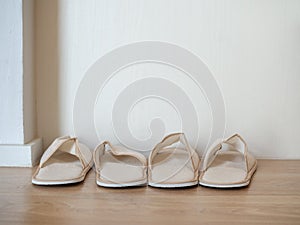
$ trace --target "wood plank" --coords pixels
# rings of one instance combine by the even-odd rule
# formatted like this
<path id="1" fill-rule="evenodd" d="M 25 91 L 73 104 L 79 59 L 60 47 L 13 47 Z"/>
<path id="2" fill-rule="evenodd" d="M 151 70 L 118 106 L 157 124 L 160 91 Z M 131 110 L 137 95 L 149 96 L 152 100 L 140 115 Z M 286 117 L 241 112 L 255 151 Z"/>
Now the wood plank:
<path id="1" fill-rule="evenodd" d="M 31 184 L 31 175 L 34 170 L 27 168 L 0 168 L 0 224 L 105 224 L 300 224 L 300 161 L 260 160 L 258 169 L 249 188 L 224 190 L 199 187 L 184 189 L 159 189 L 147 187 L 118 189 L 103 188 L 96 186 L 94 170 L 90 172 L 83 183 L 75 185 L 48 187 L 36 186 Z"/>

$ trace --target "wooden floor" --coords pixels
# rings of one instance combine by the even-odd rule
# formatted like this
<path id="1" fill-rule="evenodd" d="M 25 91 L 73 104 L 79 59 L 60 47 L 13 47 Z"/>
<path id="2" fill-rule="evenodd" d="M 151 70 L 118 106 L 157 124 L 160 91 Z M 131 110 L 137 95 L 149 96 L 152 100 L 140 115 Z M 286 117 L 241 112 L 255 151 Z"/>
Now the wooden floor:
<path id="1" fill-rule="evenodd" d="M 181 224 L 279 224 L 283 225 L 300 224 L 300 161 L 283 161 L 261 160 L 257 171 L 252 182 L 248 188 L 225 190 L 198 187 L 186 189 L 157 189 L 148 187 L 121 189 L 99 188 L 95 183 L 95 175 L 92 169 L 83 183 L 76 185 L 49 187 L 35 186 L 31 184 L 31 175 L 33 170 L 29 168 L 0 168 L 0 223 L 5 225 L 16 224 L 44 225 L 49 224 L 78 224 L 82 225 L 89 224 Z"/>

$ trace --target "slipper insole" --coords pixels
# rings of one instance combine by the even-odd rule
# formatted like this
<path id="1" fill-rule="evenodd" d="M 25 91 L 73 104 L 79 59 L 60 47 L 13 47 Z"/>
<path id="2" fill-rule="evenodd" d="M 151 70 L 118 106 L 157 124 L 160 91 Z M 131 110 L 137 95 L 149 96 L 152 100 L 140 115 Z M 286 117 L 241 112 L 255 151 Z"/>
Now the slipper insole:
<path id="1" fill-rule="evenodd" d="M 165 149 L 155 155 L 152 161 L 152 180 L 155 182 L 164 182 L 166 181 L 170 183 L 175 183 L 188 182 L 194 179 L 194 173 L 189 154 L 186 150 L 182 149 L 171 148 Z"/>
<path id="2" fill-rule="evenodd" d="M 68 153 L 60 151 L 56 151 L 51 157 L 39 171 L 37 175 L 36 174 L 36 179 L 50 181 L 74 179 L 80 177 L 82 171 L 82 167 L 81 163 L 77 157 Z"/>
<path id="3" fill-rule="evenodd" d="M 105 152 L 105 154 L 100 157 L 101 175 L 104 178 L 115 183 L 127 183 L 137 181 L 143 179 L 144 179 L 144 168 L 141 162 L 137 159 L 131 156 L 116 156 L 111 153 L 108 151 L 109 152 Z"/>
<path id="4" fill-rule="evenodd" d="M 219 153 L 214 160 L 207 170 L 202 178 L 202 180 L 208 183 L 228 184 L 232 183 L 236 183 L 242 181 L 247 175 L 247 173 L 245 167 L 245 162 L 244 157 L 241 153 L 237 152 L 229 151 L 230 152 Z"/>

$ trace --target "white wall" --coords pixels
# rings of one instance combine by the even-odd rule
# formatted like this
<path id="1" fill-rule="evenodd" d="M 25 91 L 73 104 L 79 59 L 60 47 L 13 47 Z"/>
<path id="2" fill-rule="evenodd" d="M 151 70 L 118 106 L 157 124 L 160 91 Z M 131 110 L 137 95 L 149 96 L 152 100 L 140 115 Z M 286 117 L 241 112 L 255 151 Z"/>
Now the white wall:
<path id="1" fill-rule="evenodd" d="M 29 167 L 35 165 L 39 159 L 42 153 L 42 140 L 36 137 L 36 104 L 35 87 L 34 64 L 34 0 L 0 0 L 0 76 L 1 80 L 0 85 L 0 166 L 22 166 Z"/>
<path id="2" fill-rule="evenodd" d="M 36 137 L 36 118 L 35 95 L 33 56 L 34 49 L 33 38 L 33 26 L 34 4 L 33 0 L 28 0 L 23 4 L 23 0 L 12 0 L 10 1 L 0 0 L 0 74 L 1 78 L 0 87 L 0 144 L 24 144 Z"/>
<path id="3" fill-rule="evenodd" d="M 22 0 L 5 1 L 1 0 L 0 3 L 0 30 L 1 28 L 0 37 L 0 74 L 1 78 L 0 87 L 0 144 L 24 144 L 23 121 L 23 101 L 22 97 L 23 87 L 22 83 L 23 81 L 22 45 Z"/>
<path id="4" fill-rule="evenodd" d="M 189 1 L 171 0 L 161 1 L 131 0 L 127 1 L 91 0 L 84 1 L 76 0 L 53 1 L 39 0 L 36 4 L 36 59 L 38 135 L 44 138 L 46 146 L 57 136 L 73 133 L 72 112 L 76 91 L 88 68 L 98 59 L 111 50 L 128 43 L 145 40 L 155 40 L 174 43 L 195 53 L 208 65 L 222 91 L 226 107 L 226 135 L 238 132 L 248 141 L 250 149 L 258 158 L 300 158 L 300 152 L 297 148 L 300 130 L 300 62 L 299 28 L 300 20 L 300 2 L 280 0 L 274 1 L 259 0 L 239 1 Z M 187 77 L 178 82 L 180 75 L 174 74 L 166 68 L 153 67 L 156 76 L 165 76 L 187 91 L 199 112 L 199 121 L 203 138 L 198 144 L 200 154 L 205 146 L 204 139 L 208 137 L 211 126 L 211 118 L 203 97 L 192 85 Z M 118 89 L 137 78 L 150 68 L 136 68 L 115 76 L 105 88 L 103 94 L 106 98 L 106 105 Z M 131 124 L 134 135 L 144 139 L 150 132 L 144 127 L 148 124 L 143 116 L 134 111 L 136 120 Z M 175 131 L 179 119 L 172 114 L 165 120 L 167 131 Z M 98 127 L 101 139 L 109 139 L 116 140 L 110 127 Z M 162 103 L 152 101 L 152 105 L 163 108 Z M 109 121 L 110 117 L 97 119 Z M 166 115 L 162 112 L 164 119 Z"/>

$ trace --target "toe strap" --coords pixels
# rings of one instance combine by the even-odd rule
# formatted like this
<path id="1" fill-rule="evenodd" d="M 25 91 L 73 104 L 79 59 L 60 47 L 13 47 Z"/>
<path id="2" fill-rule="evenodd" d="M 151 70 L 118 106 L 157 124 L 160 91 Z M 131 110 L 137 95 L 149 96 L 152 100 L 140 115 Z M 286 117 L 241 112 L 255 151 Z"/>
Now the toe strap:
<path id="1" fill-rule="evenodd" d="M 62 137 L 56 138 L 50 146 L 46 150 L 41 158 L 39 166 L 42 168 L 55 152 L 58 150 L 65 152 L 66 152 L 75 156 L 79 159 L 81 163 L 83 168 L 88 167 L 89 163 L 80 149 L 79 143 L 77 138 L 68 136 L 64 136 Z"/>
<path id="2" fill-rule="evenodd" d="M 154 156 L 161 151 L 163 151 L 168 148 L 165 147 L 171 146 L 173 144 L 180 142 L 186 147 L 185 149 L 187 150 L 190 156 L 194 170 L 198 170 L 199 164 L 199 157 L 196 152 L 190 145 L 187 140 L 184 134 L 185 133 L 175 133 L 167 136 L 159 143 L 158 143 L 152 151 L 149 157 L 149 162 L 150 170 Z"/>
<path id="3" fill-rule="evenodd" d="M 104 141 L 104 142 L 97 146 L 95 149 L 93 154 L 94 162 L 96 166 L 96 168 L 100 168 L 100 160 L 99 160 L 102 155 L 105 154 L 105 151 L 110 150 L 113 155 L 120 156 L 131 156 L 137 159 L 145 166 L 147 166 L 147 161 L 145 157 L 145 156 L 140 153 L 133 151 L 121 146 L 116 146 L 112 145 L 109 141 Z"/>
<path id="4" fill-rule="evenodd" d="M 216 157 L 219 151 L 225 149 L 225 146 L 230 152 L 230 150 L 237 151 L 244 155 L 246 171 L 249 171 L 251 166 L 255 161 L 255 160 L 248 152 L 248 148 L 246 143 L 242 137 L 238 134 L 235 134 L 224 140 L 220 139 L 216 140 L 207 151 L 203 156 L 203 158 L 201 162 L 200 169 L 201 171 L 205 171 L 209 167 Z"/>

